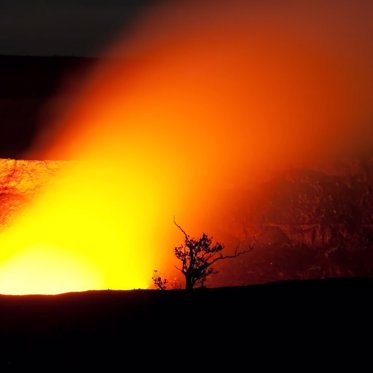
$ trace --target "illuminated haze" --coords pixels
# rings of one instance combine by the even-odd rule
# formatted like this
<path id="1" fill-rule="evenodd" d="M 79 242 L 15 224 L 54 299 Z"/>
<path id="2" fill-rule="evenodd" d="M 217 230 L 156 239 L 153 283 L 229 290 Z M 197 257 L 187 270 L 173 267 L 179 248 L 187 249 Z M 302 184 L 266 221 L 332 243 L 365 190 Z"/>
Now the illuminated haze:
<path id="1" fill-rule="evenodd" d="M 320 163 L 372 145 L 373 44 L 373 27 L 368 16 L 373 10 L 369 2 L 321 2 L 249 3 L 245 1 L 182 1 L 177 4 L 167 2 L 144 17 L 130 36 L 118 40 L 106 55 L 122 57 L 97 66 L 68 111 L 62 113 L 53 130 L 42 133 L 31 154 L 49 159 L 70 159 L 79 161 L 65 170 L 58 184 L 49 186 L 1 237 L 1 245 L 6 247 L 0 259 L 6 270 L 0 271 L 0 284 L 9 284 L 5 292 L 61 292 L 61 281 L 67 278 L 65 291 L 92 288 L 131 288 L 148 286 L 152 270 L 156 268 L 166 271 L 172 266 L 172 248 L 181 238 L 172 223 L 173 215 L 193 235 L 208 227 L 213 234 L 228 189 L 244 188 L 251 183 L 260 181 L 283 169 Z M 13 279 L 27 267 L 31 277 L 36 271 L 41 279 L 51 276 L 39 269 L 64 263 L 66 272 L 60 270 L 55 277 L 55 287 L 43 288 L 41 280 L 29 289 Z"/>

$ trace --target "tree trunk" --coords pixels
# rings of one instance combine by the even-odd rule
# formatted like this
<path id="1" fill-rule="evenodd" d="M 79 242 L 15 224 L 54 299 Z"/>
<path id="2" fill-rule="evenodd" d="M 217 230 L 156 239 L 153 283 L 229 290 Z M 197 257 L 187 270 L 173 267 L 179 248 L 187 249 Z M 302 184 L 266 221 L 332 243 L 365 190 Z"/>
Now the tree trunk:
<path id="1" fill-rule="evenodd" d="M 191 275 L 190 277 L 187 273 L 185 276 L 186 284 L 186 290 L 191 290 L 193 289 L 193 285 Z"/>

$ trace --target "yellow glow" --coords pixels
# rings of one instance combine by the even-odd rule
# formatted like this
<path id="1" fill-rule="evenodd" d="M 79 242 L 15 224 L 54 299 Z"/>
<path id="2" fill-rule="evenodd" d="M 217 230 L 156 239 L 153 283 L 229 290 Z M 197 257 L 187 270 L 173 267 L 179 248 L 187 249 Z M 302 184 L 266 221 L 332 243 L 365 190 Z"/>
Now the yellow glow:
<path id="1" fill-rule="evenodd" d="M 15 256 L 4 262 L 0 274 L 1 293 L 6 294 L 53 294 L 62 293 L 68 291 L 76 291 L 89 290 L 93 288 L 99 288 L 101 285 L 101 280 L 99 274 L 93 268 L 89 268 L 83 258 L 69 257 L 68 253 L 50 248 L 42 247 L 44 248 L 29 249 L 17 256 Z"/>
<path id="2" fill-rule="evenodd" d="M 88 162 L 79 162 L 65 166 L 59 178 L 50 185 L 33 203 L 20 214 L 9 228 L 2 234 L 0 260 L 3 264 L 0 270 L 0 293 L 50 293 L 105 288 L 120 289 L 143 288 L 148 286 L 151 273 L 157 260 L 154 255 L 154 247 L 156 240 L 156 216 L 159 212 L 159 197 L 156 185 L 133 169 L 123 172 L 122 165 L 114 161 L 103 164 L 97 161 L 93 164 Z M 139 166 L 134 162 L 133 167 Z"/>

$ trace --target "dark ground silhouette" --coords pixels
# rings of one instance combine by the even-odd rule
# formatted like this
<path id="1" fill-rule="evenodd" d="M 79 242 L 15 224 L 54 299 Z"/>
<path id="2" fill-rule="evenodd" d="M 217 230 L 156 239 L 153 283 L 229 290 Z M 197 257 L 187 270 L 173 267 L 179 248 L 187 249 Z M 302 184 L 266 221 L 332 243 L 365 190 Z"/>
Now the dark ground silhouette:
<path id="1" fill-rule="evenodd" d="M 198 289 L 193 292 L 178 290 L 167 291 L 147 290 L 121 291 L 93 291 L 52 296 L 0 296 L 0 312 L 1 366 L 9 368 L 37 368 L 106 367 L 116 364 L 130 370 L 129 365 L 133 363 L 140 370 L 150 363 L 157 367 L 174 366 L 170 358 L 178 359 L 184 368 L 197 364 L 188 353 L 197 356 L 211 368 L 217 367 L 225 361 L 234 369 L 235 364 L 249 363 L 258 350 L 264 349 L 267 355 L 284 347 L 291 354 L 295 353 L 294 348 L 305 348 L 303 343 L 312 343 L 319 348 L 340 339 L 341 343 L 355 343 L 371 333 L 373 308 L 371 301 L 373 279 L 340 279 L 274 283 L 256 286 L 208 289 Z"/>

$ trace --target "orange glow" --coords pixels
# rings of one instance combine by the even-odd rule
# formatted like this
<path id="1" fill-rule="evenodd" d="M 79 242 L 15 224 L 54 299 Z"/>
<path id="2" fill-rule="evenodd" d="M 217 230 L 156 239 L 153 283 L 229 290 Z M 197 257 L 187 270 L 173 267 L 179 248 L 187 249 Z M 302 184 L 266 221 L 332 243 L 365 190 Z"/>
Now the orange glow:
<path id="1" fill-rule="evenodd" d="M 0 293 L 43 293 L 92 289 L 127 289 L 148 286 L 153 269 L 167 270 L 172 260 L 172 246 L 181 240 L 172 223 L 173 215 L 192 234 L 217 221 L 224 201 L 224 190 L 245 187 L 250 183 L 285 167 L 302 165 L 319 160 L 360 142 L 360 133 L 349 123 L 364 123 L 371 114 L 372 73 L 365 51 L 351 39 L 340 43 L 334 31 L 347 28 L 344 19 L 312 18 L 307 10 L 294 16 L 294 9 L 277 17 L 273 8 L 268 14 L 261 9 L 253 11 L 243 2 L 232 2 L 227 6 L 217 6 L 212 9 L 193 5 L 172 6 L 166 11 L 161 7 L 154 18 L 150 16 L 135 30 L 131 39 L 118 44 L 110 53 L 126 55 L 128 59 L 106 62 L 97 67 L 71 109 L 58 124 L 52 138 L 41 137 L 33 153 L 48 158 L 80 160 L 65 167 L 59 179 L 49 185 L 0 237 Z M 355 33 L 366 30 L 351 23 Z M 344 54 L 350 47 L 354 50 L 354 56 Z M 313 22 L 318 26 L 310 38 Z M 322 31 L 325 24 L 334 32 Z"/>

